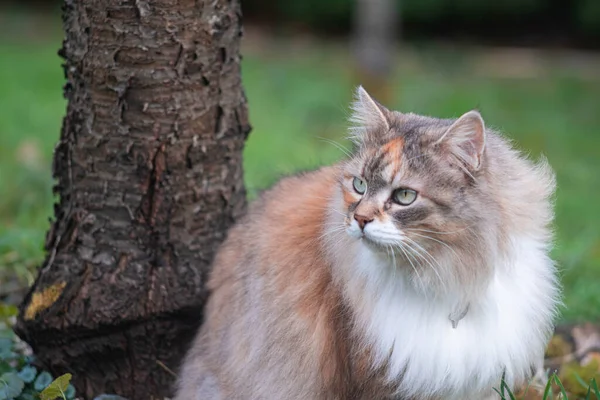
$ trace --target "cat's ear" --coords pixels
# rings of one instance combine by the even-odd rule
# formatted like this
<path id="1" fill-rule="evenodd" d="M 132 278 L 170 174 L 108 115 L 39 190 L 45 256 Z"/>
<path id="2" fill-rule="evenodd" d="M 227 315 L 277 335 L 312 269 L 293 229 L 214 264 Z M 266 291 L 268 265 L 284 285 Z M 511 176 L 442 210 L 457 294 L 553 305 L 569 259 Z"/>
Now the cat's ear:
<path id="1" fill-rule="evenodd" d="M 391 111 L 390 111 L 371 97 L 363 87 L 359 86 L 355 93 L 355 98 L 352 104 L 352 113 L 349 119 L 353 126 L 350 131 L 350 138 L 356 142 L 363 142 L 365 133 L 378 129 L 388 131 L 390 128 L 390 119 Z"/>
<path id="2" fill-rule="evenodd" d="M 486 136 L 485 133 L 485 125 L 483 119 L 478 111 L 473 110 L 464 114 L 453 123 L 437 142 L 443 145 L 457 158 L 464 163 L 470 172 L 476 171 L 480 169 L 482 162 L 482 158 L 485 147 Z"/>

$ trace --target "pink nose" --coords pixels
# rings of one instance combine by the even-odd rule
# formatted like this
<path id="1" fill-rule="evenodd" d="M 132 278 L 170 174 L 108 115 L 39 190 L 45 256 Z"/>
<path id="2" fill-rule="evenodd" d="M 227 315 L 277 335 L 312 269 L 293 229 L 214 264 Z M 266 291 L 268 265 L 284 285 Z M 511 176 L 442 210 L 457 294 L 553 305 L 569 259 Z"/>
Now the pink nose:
<path id="1" fill-rule="evenodd" d="M 361 229 L 363 231 L 366 224 L 373 221 L 373 218 L 357 214 L 355 214 L 354 217 Z"/>

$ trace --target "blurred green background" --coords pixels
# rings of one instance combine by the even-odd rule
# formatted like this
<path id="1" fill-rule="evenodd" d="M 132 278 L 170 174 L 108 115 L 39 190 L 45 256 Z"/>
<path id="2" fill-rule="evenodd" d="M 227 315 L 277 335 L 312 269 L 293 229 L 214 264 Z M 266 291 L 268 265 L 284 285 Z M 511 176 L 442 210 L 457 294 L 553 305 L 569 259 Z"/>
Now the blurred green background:
<path id="1" fill-rule="evenodd" d="M 389 105 L 395 109 L 450 118 L 478 106 L 488 124 L 504 132 L 535 158 L 544 153 L 557 173 L 559 187 L 556 200 L 556 247 L 553 254 L 562 272 L 565 300 L 564 320 L 600 319 L 600 94 L 600 55 L 594 48 L 600 47 L 600 9 L 598 0 L 578 0 L 570 3 L 547 0 L 513 0 L 502 2 L 431 0 L 399 1 L 402 30 L 398 32 L 389 84 L 391 96 Z M 327 140 L 344 141 L 348 106 L 354 87 L 359 83 L 351 67 L 354 62 L 349 39 L 352 31 L 352 0 L 241 1 L 247 10 L 246 35 L 243 44 L 243 81 L 248 95 L 252 130 L 245 152 L 246 181 L 251 195 L 274 182 L 280 175 L 338 160 L 343 154 Z M 57 5 L 0 2 L 0 302 L 30 282 L 43 258 L 42 247 L 53 205 L 51 170 L 52 150 L 58 138 L 66 104 L 62 96 L 63 75 L 57 51 L 62 41 L 60 11 Z"/>
<path id="2" fill-rule="evenodd" d="M 477 41 L 510 43 L 520 45 L 527 44 L 540 45 L 557 44 L 582 47 L 599 48 L 598 39 L 600 35 L 600 2 L 596 0 L 506 0 L 489 1 L 483 0 L 389 0 L 402 17 L 402 35 L 409 40 L 440 38 L 473 42 L 475 36 Z M 278 0 L 242 0 L 245 15 L 252 22 L 256 21 L 282 31 L 299 29 L 343 35 L 352 30 L 355 7 L 355 0 L 304 0 L 300 1 Z"/>

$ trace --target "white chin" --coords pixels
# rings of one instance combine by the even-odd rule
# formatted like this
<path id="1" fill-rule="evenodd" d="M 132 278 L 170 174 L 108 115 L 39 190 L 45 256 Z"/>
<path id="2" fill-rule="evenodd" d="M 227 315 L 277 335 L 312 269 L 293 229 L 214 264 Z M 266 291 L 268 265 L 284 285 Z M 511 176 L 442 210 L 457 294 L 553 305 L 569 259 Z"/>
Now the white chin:
<path id="1" fill-rule="evenodd" d="M 363 242 L 367 245 L 373 248 L 379 249 L 383 249 L 386 248 L 386 244 L 380 241 L 372 236 L 365 233 L 363 237 Z"/>
<path id="2" fill-rule="evenodd" d="M 364 237 L 363 232 L 357 229 L 352 229 L 352 227 L 348 227 L 346 230 L 347 234 L 351 237 L 355 239 L 359 239 Z"/>

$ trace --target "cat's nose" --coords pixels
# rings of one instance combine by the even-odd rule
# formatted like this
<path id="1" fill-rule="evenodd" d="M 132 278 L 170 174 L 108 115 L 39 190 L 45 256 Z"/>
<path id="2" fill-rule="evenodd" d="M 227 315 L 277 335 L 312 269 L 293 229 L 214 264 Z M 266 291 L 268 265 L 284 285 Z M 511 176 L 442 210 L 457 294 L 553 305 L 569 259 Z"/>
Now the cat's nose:
<path id="1" fill-rule="evenodd" d="M 363 231 L 366 224 L 373 221 L 373 218 L 357 214 L 355 214 L 354 217 L 361 229 Z"/>

